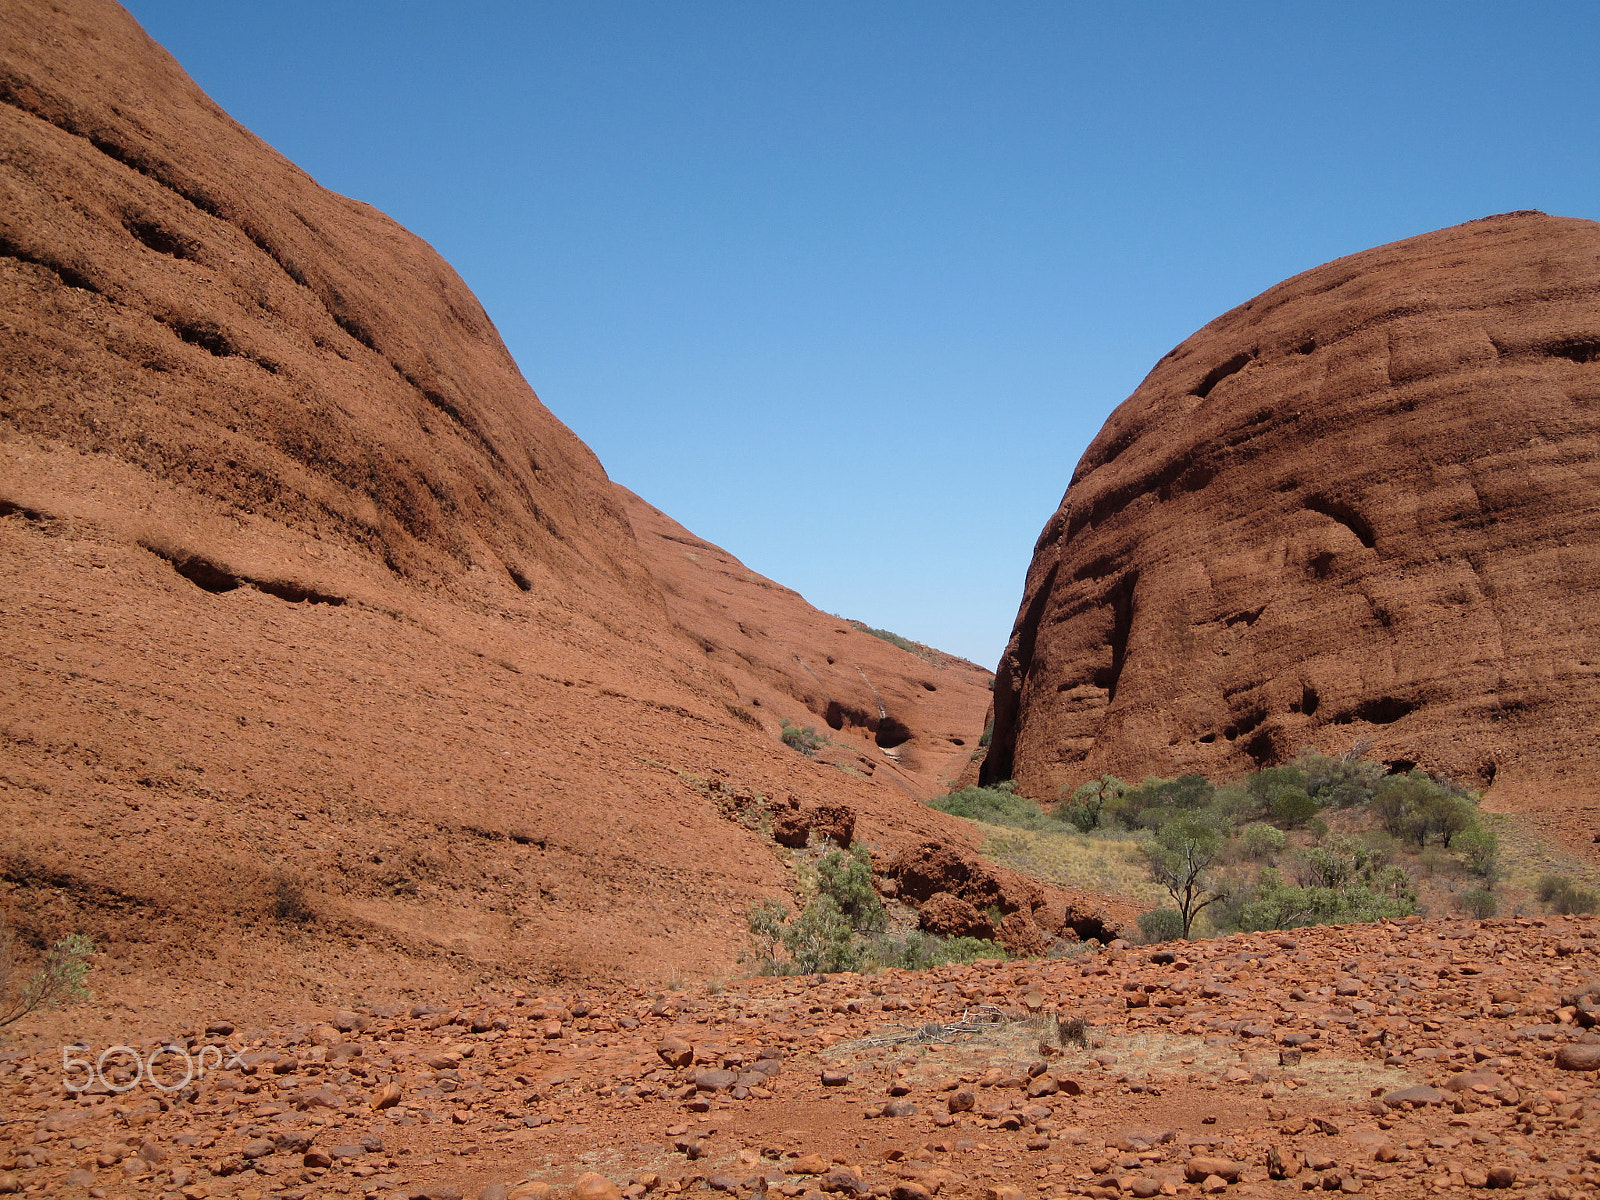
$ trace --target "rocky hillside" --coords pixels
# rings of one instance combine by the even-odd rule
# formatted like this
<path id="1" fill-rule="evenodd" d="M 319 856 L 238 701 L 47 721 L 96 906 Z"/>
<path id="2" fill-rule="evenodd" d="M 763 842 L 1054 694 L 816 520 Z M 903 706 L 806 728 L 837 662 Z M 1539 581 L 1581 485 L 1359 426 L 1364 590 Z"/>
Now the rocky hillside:
<path id="1" fill-rule="evenodd" d="M 121 8 L 104 0 L 0 6 L 0 566 L 0 872 L 5 910 L 35 944 L 80 928 L 100 943 L 96 989 L 114 1005 L 229 993 L 262 1008 L 384 987 L 447 988 L 484 977 L 672 979 L 732 969 L 754 900 L 789 894 L 795 879 L 772 828 L 803 842 L 814 812 L 843 813 L 882 863 L 930 844 L 970 857 L 972 834 L 911 798 L 925 778 L 857 737 L 868 763 L 855 775 L 783 746 L 747 680 L 718 665 L 678 624 L 687 591 L 665 575 L 671 607 L 629 520 L 642 507 L 616 491 L 589 450 L 538 402 L 468 288 L 425 244 L 367 205 L 330 193 L 222 113 Z M 982 728 L 982 673 L 918 660 L 881 675 L 871 654 L 860 657 L 930 777 Z M 1030 938 L 1059 934 L 1069 906 L 1059 895 L 1013 890 L 1041 904 L 1021 914 Z M 837 682 L 828 686 L 876 738 L 889 719 Z M 765 712 L 801 716 L 809 703 L 763 677 Z M 910 705 L 925 678 L 941 707 Z"/>
<path id="2" fill-rule="evenodd" d="M 1500 215 L 1366 251 L 1294 277 L 1213 321 L 1163 358 L 1093 440 L 1037 544 L 1017 622 L 997 677 L 995 734 L 984 772 L 1043 798 L 1105 771 L 1131 778 L 1197 772 L 1218 778 L 1282 761 L 1306 743 L 1337 752 L 1363 741 L 1390 764 L 1418 764 L 1488 792 L 1487 807 L 1528 810 L 1574 847 L 1591 849 L 1600 827 L 1600 755 L 1590 734 L 1600 716 L 1600 331 L 1600 224 L 1528 212 Z"/>

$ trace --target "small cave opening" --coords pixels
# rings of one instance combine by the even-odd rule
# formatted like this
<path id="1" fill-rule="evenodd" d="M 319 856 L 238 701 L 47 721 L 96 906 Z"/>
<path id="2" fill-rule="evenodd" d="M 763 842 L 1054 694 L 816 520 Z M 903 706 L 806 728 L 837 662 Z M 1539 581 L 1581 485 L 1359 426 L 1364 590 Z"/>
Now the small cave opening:
<path id="1" fill-rule="evenodd" d="M 1244 369 L 1255 357 L 1254 350 L 1235 355 L 1207 373 L 1191 392 L 1195 397 L 1204 398 L 1224 379 Z"/>
<path id="2" fill-rule="evenodd" d="M 1545 354 L 1551 357 L 1560 357 L 1576 363 L 1585 364 L 1600 362 L 1600 340 L 1586 339 L 1574 339 L 1544 347 Z"/>
<path id="3" fill-rule="evenodd" d="M 831 728 L 835 730 L 841 730 L 844 723 L 842 706 L 836 701 L 830 700 L 824 711 L 824 721 Z"/>
<path id="4" fill-rule="evenodd" d="M 1366 549 L 1375 548 L 1375 532 L 1370 523 L 1349 504 L 1323 495 L 1311 495 L 1304 501 L 1306 509 L 1327 517 L 1343 525 L 1355 535 Z"/>
<path id="5" fill-rule="evenodd" d="M 1328 576 L 1335 556 L 1328 552 L 1322 552 L 1313 556 L 1308 563 L 1308 567 L 1312 576 L 1318 579 L 1324 579 Z"/>
<path id="6" fill-rule="evenodd" d="M 954 746 L 964 746 L 966 743 L 964 739 L 952 736 L 948 739 Z"/>
<path id="7" fill-rule="evenodd" d="M 1403 758 L 1385 761 L 1385 766 L 1389 775 L 1404 775 L 1415 769 L 1418 765 L 1416 761 Z"/>
<path id="8" fill-rule="evenodd" d="M 1073 931 L 1081 942 L 1096 938 L 1103 946 L 1121 936 L 1116 927 L 1109 927 L 1101 918 L 1074 913 L 1070 913 L 1064 925 Z"/>
<path id="9" fill-rule="evenodd" d="M 921 686 L 929 692 L 936 692 L 937 690 L 935 685 L 926 681 L 921 681 Z"/>
<path id="10" fill-rule="evenodd" d="M 1418 708 L 1416 703 L 1399 698 L 1386 696 L 1361 702 L 1353 709 L 1353 715 L 1357 719 L 1374 724 L 1391 724 L 1398 721 Z"/>
<path id="11" fill-rule="evenodd" d="M 1278 760 L 1276 741 L 1271 730 L 1263 729 L 1254 734 L 1244 746 L 1244 753 L 1256 763 L 1258 768 L 1266 768 Z"/>
<path id="12" fill-rule="evenodd" d="M 237 351 L 225 333 L 214 323 L 208 321 L 174 322 L 171 327 L 176 335 L 185 342 L 198 347 L 217 357 L 225 357 L 234 356 Z"/>
<path id="13" fill-rule="evenodd" d="M 893 717 L 885 716 L 879 722 L 874 738 L 875 744 L 881 749 L 892 749 L 909 741 L 913 735 L 911 730 L 901 722 Z"/>
<path id="14" fill-rule="evenodd" d="M 1298 355 L 1309 355 L 1315 352 L 1317 348 L 1317 343 L 1315 337 L 1309 337 L 1294 347 L 1292 352 Z"/>
<path id="15" fill-rule="evenodd" d="M 193 246 L 188 239 L 165 228 L 155 221 L 144 219 L 130 219 L 123 225 L 131 235 L 151 250 L 178 259 L 193 259 L 197 257 Z"/>
<path id="16" fill-rule="evenodd" d="M 201 589 L 213 594 L 220 594 L 236 590 L 246 582 L 243 578 L 224 568 L 218 564 L 198 555 L 179 555 L 147 546 L 151 553 L 164 560 L 181 576 Z"/>
<path id="17" fill-rule="evenodd" d="M 1302 684 L 1302 697 L 1300 703 L 1300 711 L 1307 716 L 1314 715 L 1320 706 L 1320 698 L 1315 688 L 1309 684 Z"/>
<path id="18" fill-rule="evenodd" d="M 1211 744 L 1215 742 L 1217 736 L 1215 732 L 1208 732 L 1197 739 L 1199 743 L 1206 744 Z"/>
<path id="19" fill-rule="evenodd" d="M 515 567 L 507 566 L 507 572 L 514 583 L 522 592 L 532 592 L 532 582 L 524 573 Z"/>

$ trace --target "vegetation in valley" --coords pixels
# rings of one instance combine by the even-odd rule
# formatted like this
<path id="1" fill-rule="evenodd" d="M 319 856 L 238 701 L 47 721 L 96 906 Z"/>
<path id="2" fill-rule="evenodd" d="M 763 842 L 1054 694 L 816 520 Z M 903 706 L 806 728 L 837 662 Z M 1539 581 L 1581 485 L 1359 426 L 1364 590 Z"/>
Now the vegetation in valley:
<path id="1" fill-rule="evenodd" d="M 1442 885 L 1455 911 L 1477 917 L 1493 916 L 1503 907 L 1500 841 L 1471 792 L 1450 780 L 1415 768 L 1395 773 L 1362 757 L 1358 749 L 1335 757 L 1307 748 L 1290 762 L 1220 785 L 1197 774 L 1132 782 L 1105 775 L 1065 792 L 1050 809 L 1016 793 L 1011 783 L 960 789 L 930 802 L 932 807 L 993 826 L 984 851 L 1018 869 L 1067 886 L 1119 891 L 1151 905 L 1139 922 L 1142 939 L 1150 942 L 1220 933 L 1399 918 L 1423 911 L 1418 887 Z M 1600 896 L 1561 875 L 1542 879 L 1535 894 L 1552 911 L 1596 911 Z"/>
<path id="2" fill-rule="evenodd" d="M 769 899 L 752 906 L 747 915 L 757 969 L 761 974 L 794 975 L 898 968 L 921 969 L 948 962 L 970 962 L 980 958 L 1006 959 L 1005 950 L 993 941 L 971 938 L 943 938 L 914 929 L 891 933 L 889 915 L 873 886 L 870 851 L 860 845 L 847 852 L 834 847 L 815 858 L 802 858 L 799 865 L 799 888 L 804 900 L 796 914 L 784 902 Z"/>

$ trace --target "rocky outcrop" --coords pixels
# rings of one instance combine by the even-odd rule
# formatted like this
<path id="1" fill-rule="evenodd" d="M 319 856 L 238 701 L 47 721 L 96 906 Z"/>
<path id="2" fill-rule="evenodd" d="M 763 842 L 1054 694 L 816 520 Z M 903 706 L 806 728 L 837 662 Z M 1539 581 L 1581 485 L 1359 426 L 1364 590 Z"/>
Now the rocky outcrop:
<path id="1" fill-rule="evenodd" d="M 1306 743 L 1337 751 L 1361 742 L 1392 764 L 1418 763 L 1489 791 L 1491 805 L 1551 807 L 1575 845 L 1591 846 L 1600 757 L 1591 735 L 1600 715 L 1600 377 L 1600 224 L 1512 212 L 1370 250 L 1296 276 L 1212 322 L 1163 358 L 1088 447 L 1036 548 L 1018 618 L 997 677 L 994 739 L 983 773 L 1045 799 L 1100 772 L 1229 775 L 1284 760 Z"/>

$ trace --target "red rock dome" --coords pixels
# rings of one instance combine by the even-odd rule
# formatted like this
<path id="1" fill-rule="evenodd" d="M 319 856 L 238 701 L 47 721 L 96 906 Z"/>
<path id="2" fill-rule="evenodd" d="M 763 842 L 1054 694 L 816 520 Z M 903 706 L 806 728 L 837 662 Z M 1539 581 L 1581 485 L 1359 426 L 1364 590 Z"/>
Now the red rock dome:
<path id="1" fill-rule="evenodd" d="M 1547 808 L 1588 845 L 1600 759 L 1593 737 L 1600 711 L 1600 224 L 1528 212 L 1499 215 L 1369 250 L 1298 275 L 1213 321 L 1164 357 L 1089 446 L 1037 544 L 1018 618 L 998 675 L 994 738 L 984 772 L 1043 799 L 1100 772 L 1231 775 L 1291 757 L 1302 744 L 1337 750 L 1370 739 L 1373 754 L 1395 763 L 1415 762 L 1490 791 L 1491 804 Z"/>

